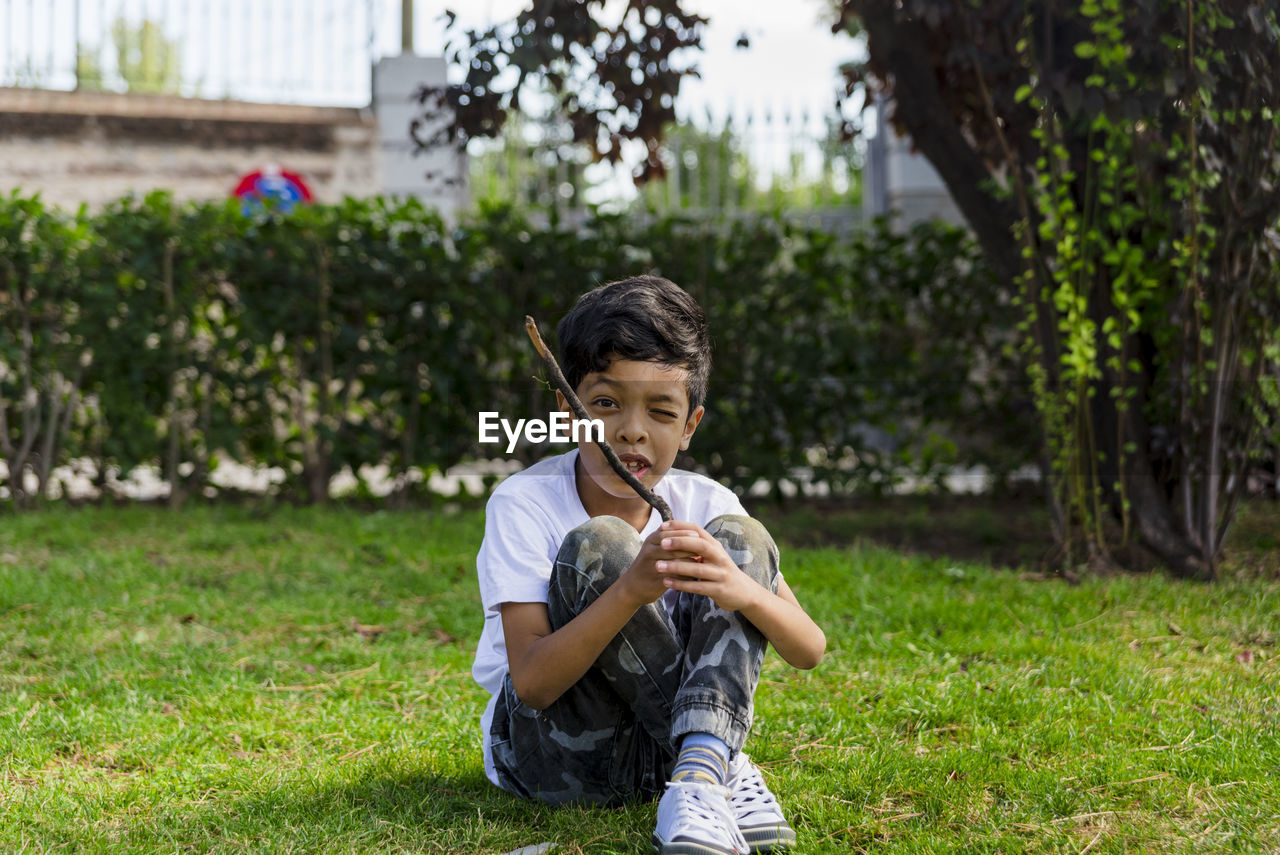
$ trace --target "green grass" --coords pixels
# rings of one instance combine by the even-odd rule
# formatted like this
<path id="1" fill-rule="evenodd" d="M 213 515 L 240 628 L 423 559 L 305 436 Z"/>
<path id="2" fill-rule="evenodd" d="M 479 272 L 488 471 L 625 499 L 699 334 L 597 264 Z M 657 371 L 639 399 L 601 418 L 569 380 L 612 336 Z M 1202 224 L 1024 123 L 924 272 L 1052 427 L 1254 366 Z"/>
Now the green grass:
<path id="1" fill-rule="evenodd" d="M 483 780 L 477 723 L 485 699 L 468 674 L 481 618 L 472 562 L 483 529 L 480 513 L 219 508 L 171 512 L 149 508 L 54 510 L 0 519 L 0 850 L 500 853 L 550 839 L 565 853 L 647 853 L 655 808 L 551 809 L 516 801 Z M 1280 850 L 1280 582 L 1253 577 L 1204 588 L 1153 576 L 1094 579 L 1075 587 L 947 559 L 912 557 L 865 545 L 852 548 L 784 549 L 784 571 L 831 641 L 826 661 L 814 672 L 794 672 L 770 655 L 757 699 L 757 726 L 749 744 L 800 834 L 799 852 L 1272 852 Z"/>

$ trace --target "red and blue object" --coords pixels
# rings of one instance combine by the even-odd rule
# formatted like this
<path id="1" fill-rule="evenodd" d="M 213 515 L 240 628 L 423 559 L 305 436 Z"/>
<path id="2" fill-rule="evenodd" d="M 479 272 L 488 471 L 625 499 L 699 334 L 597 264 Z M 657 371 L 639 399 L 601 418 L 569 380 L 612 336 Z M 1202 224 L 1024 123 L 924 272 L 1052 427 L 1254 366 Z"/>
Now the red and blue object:
<path id="1" fill-rule="evenodd" d="M 257 213 L 266 207 L 287 213 L 300 203 L 309 203 L 313 201 L 313 194 L 300 174 L 286 170 L 269 167 L 246 174 L 240 181 L 233 192 L 234 196 L 242 200 L 242 211 L 246 214 Z"/>

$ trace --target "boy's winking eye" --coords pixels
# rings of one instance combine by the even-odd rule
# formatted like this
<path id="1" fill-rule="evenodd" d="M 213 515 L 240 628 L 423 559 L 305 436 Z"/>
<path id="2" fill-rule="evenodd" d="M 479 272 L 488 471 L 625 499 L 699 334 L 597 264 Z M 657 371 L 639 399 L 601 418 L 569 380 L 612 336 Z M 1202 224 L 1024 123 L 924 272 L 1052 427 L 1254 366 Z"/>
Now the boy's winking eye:
<path id="1" fill-rule="evenodd" d="M 606 410 L 621 407 L 623 403 L 632 402 L 643 405 L 653 417 L 662 420 L 679 420 L 689 407 L 685 369 L 628 360 L 615 360 L 602 372 L 587 376 L 580 395 L 591 406 Z M 608 376 L 613 371 L 621 372 L 622 378 Z M 638 393 L 637 385 L 643 390 Z"/>

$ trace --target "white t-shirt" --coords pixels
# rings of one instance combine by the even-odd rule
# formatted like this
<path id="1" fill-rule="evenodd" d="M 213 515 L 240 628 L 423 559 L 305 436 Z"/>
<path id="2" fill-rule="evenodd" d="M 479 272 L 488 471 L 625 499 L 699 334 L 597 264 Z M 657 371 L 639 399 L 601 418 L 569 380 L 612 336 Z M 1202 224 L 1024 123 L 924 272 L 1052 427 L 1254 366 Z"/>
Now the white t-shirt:
<path id="1" fill-rule="evenodd" d="M 486 776 L 496 784 L 489 735 L 497 694 L 501 691 L 508 664 L 500 612 L 502 602 L 547 602 L 549 580 L 556 555 L 569 532 L 590 519 L 577 492 L 575 473 L 577 449 L 542 461 L 513 475 L 498 485 L 487 504 L 484 539 L 477 557 L 477 570 L 485 620 L 472 672 L 475 680 L 492 694 L 481 721 Z M 733 491 L 702 475 L 672 468 L 653 490 L 668 502 L 674 518 L 704 526 L 720 514 L 747 514 Z M 655 509 L 640 536 L 646 538 L 662 523 Z"/>

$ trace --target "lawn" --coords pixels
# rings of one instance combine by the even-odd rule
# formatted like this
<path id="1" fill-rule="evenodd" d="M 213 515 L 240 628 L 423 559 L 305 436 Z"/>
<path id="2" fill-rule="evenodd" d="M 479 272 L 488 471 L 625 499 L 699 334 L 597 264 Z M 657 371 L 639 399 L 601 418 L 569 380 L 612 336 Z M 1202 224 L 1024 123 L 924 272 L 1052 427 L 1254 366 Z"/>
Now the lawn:
<path id="1" fill-rule="evenodd" d="M 221 506 L 172 512 L 149 507 L 60 509 L 0 518 L 0 850 L 501 853 L 541 841 L 557 841 L 562 853 L 648 853 L 655 807 L 554 810 L 518 802 L 483 780 L 477 723 L 485 699 L 468 674 L 481 617 L 472 564 L 483 526 L 479 511 L 369 511 Z M 829 536 L 801 549 L 803 526 L 779 517 L 787 578 L 830 638 L 827 658 L 815 672 L 794 672 L 771 654 L 757 700 L 757 727 L 748 745 L 798 828 L 801 852 L 1280 852 L 1280 582 L 1255 573 L 1209 587 L 1177 583 L 1158 575 L 1087 579 L 1079 586 L 969 560 L 910 554 Z"/>

